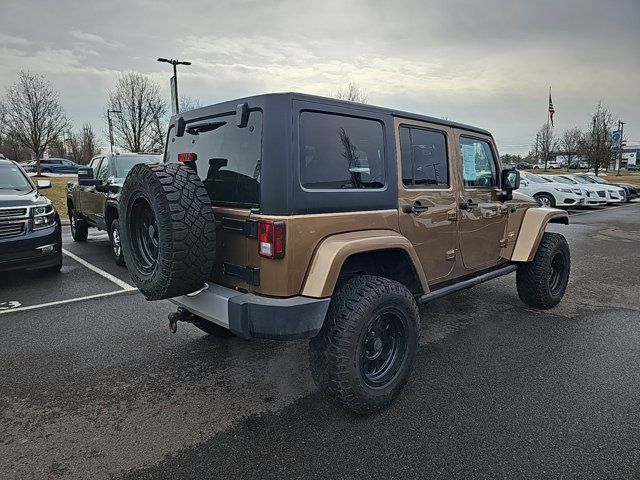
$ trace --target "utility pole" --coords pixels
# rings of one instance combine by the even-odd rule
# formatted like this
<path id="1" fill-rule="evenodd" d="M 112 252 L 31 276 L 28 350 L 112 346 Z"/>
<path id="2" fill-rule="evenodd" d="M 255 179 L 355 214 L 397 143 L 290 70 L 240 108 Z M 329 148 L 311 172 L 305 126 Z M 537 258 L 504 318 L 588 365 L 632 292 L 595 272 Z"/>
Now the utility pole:
<path id="1" fill-rule="evenodd" d="M 168 63 L 173 66 L 173 76 L 171 84 L 172 102 L 172 106 L 173 114 L 179 113 L 179 100 L 178 93 L 177 70 L 177 65 L 191 65 L 191 62 L 174 59 L 158 58 L 157 61 L 159 62 Z"/>
<path id="2" fill-rule="evenodd" d="M 535 153 L 535 159 L 536 163 L 539 163 L 539 133 L 536 134 Z"/>
<path id="3" fill-rule="evenodd" d="M 120 111 L 107 109 L 108 125 L 109 132 L 110 148 L 110 153 L 113 153 L 113 146 L 114 142 L 113 137 L 113 132 L 112 121 L 110 115 L 112 113 L 117 114 L 121 114 L 122 112 Z"/>
<path id="4" fill-rule="evenodd" d="M 624 126 L 625 122 L 619 120 L 619 126 L 618 130 L 620 131 L 619 150 L 618 155 L 617 174 L 619 177 L 620 173 L 621 164 L 622 160 L 623 150 L 624 134 L 623 136 L 624 130 Z"/>

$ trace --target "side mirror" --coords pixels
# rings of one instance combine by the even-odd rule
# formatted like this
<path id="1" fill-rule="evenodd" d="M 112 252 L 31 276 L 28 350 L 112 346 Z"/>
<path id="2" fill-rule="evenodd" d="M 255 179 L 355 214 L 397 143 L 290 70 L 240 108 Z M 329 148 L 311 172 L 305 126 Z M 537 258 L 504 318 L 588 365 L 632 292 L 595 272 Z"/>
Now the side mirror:
<path id="1" fill-rule="evenodd" d="M 110 186 L 108 185 L 104 185 L 101 180 L 94 180 L 97 182 L 101 182 L 95 184 L 95 190 L 98 192 L 104 193 L 108 193 L 110 190 Z"/>
<path id="2" fill-rule="evenodd" d="M 93 168 L 89 167 L 78 167 L 78 184 L 81 186 L 96 186 L 102 184 L 102 181 L 94 178 L 94 173 Z"/>
<path id="3" fill-rule="evenodd" d="M 500 197 L 501 201 L 508 201 L 513 199 L 513 190 L 517 190 L 520 186 L 520 172 L 514 168 L 502 169 L 501 182 L 501 187 L 502 193 Z"/>
<path id="4" fill-rule="evenodd" d="M 47 189 L 51 188 L 51 181 L 49 180 L 37 180 L 37 184 L 36 185 L 38 190 Z"/>
<path id="5" fill-rule="evenodd" d="M 508 195 L 511 194 L 513 190 L 517 190 L 520 186 L 520 172 L 515 169 L 503 169 L 501 177 L 501 189 L 507 193 Z"/>

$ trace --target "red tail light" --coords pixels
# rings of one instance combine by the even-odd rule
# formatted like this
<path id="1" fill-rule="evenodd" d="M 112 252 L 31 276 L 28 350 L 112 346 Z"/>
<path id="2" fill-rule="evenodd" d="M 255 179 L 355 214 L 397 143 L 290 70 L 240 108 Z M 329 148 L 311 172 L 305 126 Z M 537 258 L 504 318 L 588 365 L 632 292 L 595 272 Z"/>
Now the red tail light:
<path id="1" fill-rule="evenodd" d="M 179 153 L 178 156 L 178 162 L 183 162 L 183 163 L 195 161 L 197 160 L 197 156 L 196 153 L 190 152 L 188 153 Z"/>
<path id="2" fill-rule="evenodd" d="M 285 251 L 285 225 L 283 221 L 260 220 L 258 223 L 258 235 L 259 255 L 263 257 L 275 259 L 284 257 Z"/>

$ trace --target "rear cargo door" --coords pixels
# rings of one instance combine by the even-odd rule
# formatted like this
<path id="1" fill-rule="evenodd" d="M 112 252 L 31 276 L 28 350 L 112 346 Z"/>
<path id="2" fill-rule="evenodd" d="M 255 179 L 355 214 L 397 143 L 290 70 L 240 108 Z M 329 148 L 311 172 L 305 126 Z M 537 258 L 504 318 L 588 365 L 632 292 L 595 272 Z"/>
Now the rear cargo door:
<path id="1" fill-rule="evenodd" d="M 249 109 L 243 112 L 225 112 L 186 120 L 183 131 L 178 133 L 175 125 L 170 128 L 165 161 L 170 162 L 182 161 L 186 165 L 196 170 L 208 193 L 216 216 L 217 247 L 215 264 L 212 273 L 212 280 L 225 285 L 250 291 L 260 284 L 257 249 L 257 223 L 251 219 L 251 213 L 260 209 L 260 190 L 262 151 L 262 111 Z"/>

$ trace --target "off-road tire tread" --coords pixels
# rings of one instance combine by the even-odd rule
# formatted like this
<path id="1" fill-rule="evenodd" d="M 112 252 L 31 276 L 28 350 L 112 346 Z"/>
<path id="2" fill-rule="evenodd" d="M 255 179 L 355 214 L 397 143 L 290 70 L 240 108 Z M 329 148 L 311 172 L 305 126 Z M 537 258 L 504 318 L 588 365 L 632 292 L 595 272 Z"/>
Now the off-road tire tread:
<path id="1" fill-rule="evenodd" d="M 417 305 L 412 294 L 404 285 L 386 278 L 367 275 L 358 275 L 344 282 L 334 293 L 323 327 L 316 337 L 311 339 L 309 351 L 311 372 L 316 385 L 325 393 L 358 414 L 370 414 L 390 403 L 403 387 L 411 373 L 416 350 L 420 319 Z M 372 403 L 358 394 L 354 386 L 349 380 L 350 375 L 347 367 L 350 361 L 349 352 L 352 342 L 358 338 L 359 324 L 364 313 L 382 295 L 387 293 L 395 294 L 404 299 L 414 319 L 415 327 L 416 344 L 413 357 L 409 359 L 409 367 L 404 376 L 382 402 Z"/>
<path id="2" fill-rule="evenodd" d="M 557 305 L 564 295 L 564 291 L 557 298 L 551 296 L 548 284 L 548 278 L 551 261 L 555 252 L 559 249 L 564 249 L 568 266 L 567 277 L 569 277 L 570 271 L 570 255 L 568 243 L 563 235 L 557 233 L 545 232 L 534 258 L 531 262 L 523 263 L 519 265 L 516 275 L 516 282 L 518 294 L 521 300 L 526 304 L 532 307 L 542 309 L 549 309 Z"/>
<path id="3" fill-rule="evenodd" d="M 210 275 L 215 257 L 216 236 L 215 231 L 215 219 L 208 194 L 196 172 L 184 165 L 176 163 L 150 165 L 146 164 L 138 164 L 131 169 L 123 186 L 119 208 L 121 242 L 126 263 L 133 280 L 143 294 L 150 300 L 164 299 L 186 294 L 201 288 Z M 139 269 L 134 258 L 128 228 L 128 204 L 132 196 L 142 191 L 155 212 L 159 233 L 160 244 L 158 261 L 155 270 L 149 275 Z"/>

